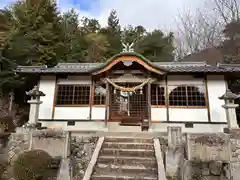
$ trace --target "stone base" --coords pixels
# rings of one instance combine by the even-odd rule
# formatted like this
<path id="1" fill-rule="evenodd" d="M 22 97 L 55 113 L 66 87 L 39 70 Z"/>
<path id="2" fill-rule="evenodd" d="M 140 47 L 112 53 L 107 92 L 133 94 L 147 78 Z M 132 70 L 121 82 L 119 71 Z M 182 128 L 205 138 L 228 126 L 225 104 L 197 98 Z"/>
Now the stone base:
<path id="1" fill-rule="evenodd" d="M 68 180 L 72 179 L 70 177 L 70 160 L 68 159 L 62 159 L 60 166 L 59 173 L 57 177 L 57 180 Z"/>
<path id="2" fill-rule="evenodd" d="M 108 131 L 111 132 L 141 132 L 142 130 L 141 131 L 141 126 L 122 126 L 118 124 L 120 123 L 116 122 L 116 123 L 114 122 L 110 122 L 112 123 L 108 123 L 107 128 L 108 126 Z"/>

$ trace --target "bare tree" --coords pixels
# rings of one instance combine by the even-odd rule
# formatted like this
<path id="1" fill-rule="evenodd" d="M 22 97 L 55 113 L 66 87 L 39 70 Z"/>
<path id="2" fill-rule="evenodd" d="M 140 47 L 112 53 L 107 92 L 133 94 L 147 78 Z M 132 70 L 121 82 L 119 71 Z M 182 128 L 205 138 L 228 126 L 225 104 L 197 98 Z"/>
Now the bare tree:
<path id="1" fill-rule="evenodd" d="M 179 14 L 179 18 L 177 22 L 177 33 L 175 33 L 175 41 L 177 58 L 180 58 L 190 53 L 197 52 L 203 49 L 207 48 L 212 47 L 219 43 L 221 39 L 221 24 L 220 24 L 218 19 L 213 17 L 206 13 L 204 13 L 200 10 L 197 10 L 197 11 L 194 16 L 189 10 L 188 12 L 183 14 Z"/>
<path id="2" fill-rule="evenodd" d="M 9 98 L 8 96 L 4 96 L 1 92 L 0 94 L 0 117 L 11 117 L 13 119 L 13 123 L 16 125 L 18 122 L 20 118 L 24 111 L 24 109 L 19 108 L 19 106 L 14 103 L 10 94 Z"/>
<path id="3" fill-rule="evenodd" d="M 229 23 L 233 21 L 238 21 L 239 19 L 240 12 L 239 5 L 240 1 L 238 0 L 213 0 L 213 11 L 215 11 L 218 17 L 219 16 L 222 21 L 223 25 L 227 25 Z"/>
<path id="4" fill-rule="evenodd" d="M 223 38 L 223 34 L 222 32 L 226 25 L 234 21 L 239 21 L 240 15 L 240 10 L 239 8 L 240 0 L 210 0 L 205 1 L 204 8 L 198 10 L 194 15 L 189 12 L 183 14 L 179 13 L 179 18 L 177 22 L 178 26 L 178 30 L 175 36 L 175 41 L 177 58 L 181 58 L 187 54 L 195 52 L 211 47 L 217 46 L 221 42 Z"/>

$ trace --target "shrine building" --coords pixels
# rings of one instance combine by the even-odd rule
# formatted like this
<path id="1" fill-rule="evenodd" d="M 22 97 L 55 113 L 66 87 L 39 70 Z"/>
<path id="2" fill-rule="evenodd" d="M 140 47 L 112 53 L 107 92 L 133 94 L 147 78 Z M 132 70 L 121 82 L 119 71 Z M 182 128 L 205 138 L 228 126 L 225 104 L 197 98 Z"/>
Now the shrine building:
<path id="1" fill-rule="evenodd" d="M 221 132 L 227 126 L 227 122 L 225 110 L 222 106 L 225 102 L 219 99 L 226 91 L 228 85 L 226 79 L 237 76 L 240 71 L 240 66 L 232 67 L 222 64 L 215 66 L 209 65 L 203 62 L 152 62 L 145 58 L 141 55 L 134 52 L 121 52 L 104 63 L 60 63 L 54 67 L 49 68 L 45 66 L 21 66 L 17 68 L 16 72 L 26 75 L 37 75 L 39 78 L 38 88 L 46 95 L 41 98 L 42 104 L 40 104 L 38 121 L 44 126 L 48 127 L 55 126 L 61 126 L 63 129 L 75 131 L 108 131 L 115 132 L 152 131 L 156 132 L 161 131 L 166 131 L 168 126 L 181 126 L 184 132 Z"/>

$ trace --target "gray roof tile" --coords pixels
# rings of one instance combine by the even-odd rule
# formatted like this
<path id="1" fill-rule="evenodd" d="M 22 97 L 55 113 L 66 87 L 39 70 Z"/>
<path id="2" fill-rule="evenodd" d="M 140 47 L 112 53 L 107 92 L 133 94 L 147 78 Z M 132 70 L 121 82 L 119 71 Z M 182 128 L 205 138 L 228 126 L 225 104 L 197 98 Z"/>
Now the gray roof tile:
<path id="1" fill-rule="evenodd" d="M 238 65 L 231 65 L 231 66 L 223 64 L 215 66 L 209 65 L 204 62 L 153 62 L 154 65 L 160 69 L 164 70 L 167 72 L 198 72 L 240 72 L 240 64 Z M 59 63 L 59 64 L 52 68 L 48 68 L 45 66 L 19 66 L 16 70 L 16 72 L 29 73 L 87 73 L 104 64 L 102 63 Z"/>

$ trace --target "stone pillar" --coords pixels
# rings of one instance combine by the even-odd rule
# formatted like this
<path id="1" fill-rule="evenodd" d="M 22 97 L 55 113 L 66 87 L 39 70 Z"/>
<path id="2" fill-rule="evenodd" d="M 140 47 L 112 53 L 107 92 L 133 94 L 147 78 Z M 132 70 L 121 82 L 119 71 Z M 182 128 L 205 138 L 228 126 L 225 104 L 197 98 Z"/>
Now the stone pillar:
<path id="1" fill-rule="evenodd" d="M 226 105 L 221 106 L 225 109 L 227 118 L 228 126 L 228 128 L 237 128 L 239 127 L 237 123 L 236 110 L 236 109 L 238 106 L 238 104 L 224 104 Z"/>
<path id="2" fill-rule="evenodd" d="M 168 178 L 172 179 L 177 178 L 175 179 L 179 178 L 179 176 L 181 164 L 184 158 L 184 149 L 182 145 L 182 132 L 181 127 L 168 127 L 168 146 L 165 153 L 165 154 L 166 174 Z"/>
<path id="3" fill-rule="evenodd" d="M 171 126 L 167 127 L 168 137 L 168 147 L 172 149 L 176 149 L 178 147 L 182 145 L 182 131 L 181 127 L 169 127 Z"/>
<path id="4" fill-rule="evenodd" d="M 36 124 L 38 120 L 39 110 L 39 106 L 42 102 L 36 99 L 32 99 L 27 102 L 30 104 L 29 119 L 28 123 L 31 124 Z"/>
<path id="5" fill-rule="evenodd" d="M 31 124 L 37 124 L 38 120 L 39 112 L 40 103 L 41 105 L 42 101 L 40 101 L 40 97 L 46 95 L 43 92 L 39 91 L 39 90 L 38 86 L 34 86 L 34 88 L 28 92 L 25 93 L 29 96 L 31 96 L 31 100 L 28 101 L 28 102 L 30 105 L 29 119 L 28 123 Z"/>
<path id="6" fill-rule="evenodd" d="M 239 96 L 233 93 L 228 89 L 227 89 L 225 93 L 225 94 L 218 98 L 225 101 L 225 103 L 222 107 L 225 109 L 226 113 L 226 115 L 228 126 L 229 129 L 233 128 L 237 128 L 239 127 L 237 123 L 236 110 L 236 109 L 238 106 L 238 104 L 234 104 L 234 100 L 238 98 L 239 98 Z"/>

